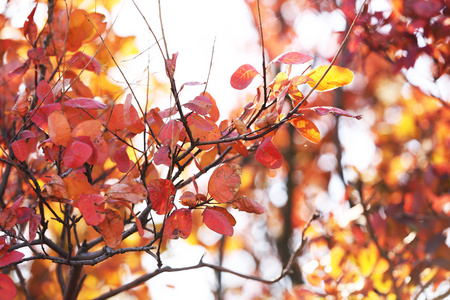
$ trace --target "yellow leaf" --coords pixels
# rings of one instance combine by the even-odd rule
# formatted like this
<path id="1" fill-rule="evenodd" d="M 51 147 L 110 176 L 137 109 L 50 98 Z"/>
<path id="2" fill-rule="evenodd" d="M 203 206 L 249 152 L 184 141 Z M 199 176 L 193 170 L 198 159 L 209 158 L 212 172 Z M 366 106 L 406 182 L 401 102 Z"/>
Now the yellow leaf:
<path id="1" fill-rule="evenodd" d="M 305 138 L 314 143 L 319 143 L 321 138 L 320 133 L 318 129 L 314 123 L 310 120 L 301 116 L 291 120 L 290 123 L 296 128 L 298 132 L 302 134 Z"/>
<path id="2" fill-rule="evenodd" d="M 316 89 L 318 91 L 326 91 L 330 90 L 350 84 L 353 81 L 354 75 L 352 71 L 346 68 L 337 66 L 332 66 L 328 72 L 325 77 L 320 83 Z M 316 83 L 320 80 L 328 67 L 327 65 L 324 65 L 312 70 L 306 75 L 313 80 L 313 82 L 309 81 L 307 82 L 309 86 L 314 87 Z"/>

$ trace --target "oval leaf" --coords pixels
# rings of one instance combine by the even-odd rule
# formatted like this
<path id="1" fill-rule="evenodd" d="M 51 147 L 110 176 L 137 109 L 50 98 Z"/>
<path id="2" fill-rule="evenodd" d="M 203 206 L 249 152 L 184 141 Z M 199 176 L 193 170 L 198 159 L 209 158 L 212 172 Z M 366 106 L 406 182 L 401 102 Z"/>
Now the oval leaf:
<path id="1" fill-rule="evenodd" d="M 318 115 L 322 116 L 330 113 L 336 116 L 340 116 L 351 117 L 359 120 L 363 118 L 362 117 L 361 115 L 353 115 L 339 108 L 328 106 L 322 106 L 320 107 L 313 107 L 307 108 L 306 110 L 309 110 L 315 111 Z M 300 110 L 305 110 L 303 109 Z"/>
<path id="2" fill-rule="evenodd" d="M 240 211 L 244 211 L 249 213 L 262 214 L 266 212 L 266 209 L 253 199 L 245 196 L 242 196 L 237 199 L 230 202 L 233 207 L 234 208 L 239 210 Z"/>
<path id="3" fill-rule="evenodd" d="M 191 100 L 187 103 L 182 106 L 184 106 L 200 115 L 207 115 L 210 111 L 212 108 L 212 103 L 210 98 L 206 96 L 202 95 L 200 95 Z"/>
<path id="4" fill-rule="evenodd" d="M 174 211 L 166 220 L 164 230 L 164 235 L 171 239 L 183 238 L 184 239 L 188 238 L 191 233 L 192 229 L 192 214 L 190 210 L 186 208 L 182 208 Z"/>
<path id="5" fill-rule="evenodd" d="M 107 246 L 113 248 L 117 247 L 120 243 L 122 239 L 122 233 L 124 229 L 124 225 L 123 220 L 119 213 L 117 211 L 110 209 L 105 210 L 106 213 L 104 221 L 98 225 L 98 229 L 104 240 Z"/>
<path id="6" fill-rule="evenodd" d="M 73 98 L 75 99 L 71 99 L 64 102 L 64 105 L 68 107 L 78 108 L 91 109 L 106 109 L 107 107 L 104 103 L 88 98 Z"/>
<path id="7" fill-rule="evenodd" d="M 20 139 L 15 141 L 11 144 L 13 152 L 16 158 L 20 161 L 24 161 L 27 159 L 28 155 L 27 144 L 24 140 Z"/>
<path id="8" fill-rule="evenodd" d="M 280 167 L 281 167 L 283 161 L 283 157 L 277 149 L 273 144 L 271 140 L 271 137 L 266 137 L 261 143 L 258 148 L 255 156 L 256 160 L 265 166 L 270 169 L 276 169 Z"/>
<path id="9" fill-rule="evenodd" d="M 245 65 L 240 66 L 233 74 L 230 81 L 232 87 L 236 89 L 241 90 L 245 88 L 253 81 L 254 77 L 258 75 L 259 74 L 256 69 L 252 66 L 248 64 L 243 64 Z"/>
<path id="10" fill-rule="evenodd" d="M 61 146 L 67 147 L 72 140 L 71 135 L 71 130 L 70 125 L 65 115 L 60 111 L 57 110 L 50 113 L 48 117 L 48 129 L 50 138 L 54 144 Z"/>
<path id="11" fill-rule="evenodd" d="M 3 267 L 9 264 L 20 261 L 25 255 L 22 253 L 18 251 L 12 251 L 4 255 L 0 260 L 0 267 Z"/>
<path id="12" fill-rule="evenodd" d="M 0 287 L 2 298 L 2 299 L 7 300 L 12 300 L 16 297 L 17 291 L 16 287 L 13 281 L 10 277 L 5 274 L 0 274 Z"/>
<path id="13" fill-rule="evenodd" d="M 208 184 L 208 191 L 212 198 L 214 198 L 217 202 L 221 203 L 225 203 L 233 199 L 238 191 L 241 184 L 241 179 L 242 171 L 240 166 L 236 164 L 225 164 L 218 167 L 212 174 Z"/>
<path id="14" fill-rule="evenodd" d="M 232 225 L 226 215 L 222 212 L 209 207 L 204 210 L 203 215 L 203 223 L 211 230 L 223 235 L 232 236 L 234 232 L 233 226 Z"/>
<path id="15" fill-rule="evenodd" d="M 132 162 L 131 161 L 127 153 L 127 145 L 125 145 L 116 150 L 116 151 L 114 155 L 114 160 L 115 160 L 119 171 L 123 173 L 129 172 L 128 171 Z"/>
<path id="16" fill-rule="evenodd" d="M 314 58 L 310 56 L 302 53 L 296 52 L 288 52 L 278 56 L 278 57 L 274 59 L 271 63 L 281 63 L 290 65 L 295 64 L 301 64 L 306 63 L 312 60 Z"/>
<path id="17" fill-rule="evenodd" d="M 319 143 L 321 138 L 320 133 L 318 129 L 314 123 L 310 120 L 306 118 L 300 116 L 296 118 L 291 120 L 290 119 L 290 123 L 296 128 L 298 132 L 302 134 L 305 138 L 313 143 Z"/>
<path id="18" fill-rule="evenodd" d="M 78 203 L 78 207 L 83 216 L 83 218 L 88 225 L 94 226 L 98 225 L 104 221 L 106 216 L 104 206 L 104 196 L 97 194 L 85 194 L 83 193 L 80 198 Z"/>
<path id="19" fill-rule="evenodd" d="M 80 167 L 89 159 L 92 154 L 93 151 L 91 147 L 87 144 L 79 141 L 74 141 L 76 142 L 71 143 L 66 150 L 63 159 L 64 163 L 67 168 L 76 168 Z"/>
<path id="20" fill-rule="evenodd" d="M 152 209 L 158 214 L 163 215 L 169 212 L 174 206 L 172 202 L 176 192 L 174 184 L 170 180 L 164 179 L 152 179 L 148 184 L 148 192 L 152 205 Z"/>
<path id="21" fill-rule="evenodd" d="M 330 90 L 350 84 L 353 81 L 354 75 L 352 71 L 346 68 L 337 66 L 332 66 L 326 75 L 315 90 L 320 91 L 326 91 Z M 307 83 L 310 87 L 314 87 L 317 82 L 321 79 L 325 72 L 328 68 L 328 65 L 324 65 L 312 70 L 306 75 L 314 81 L 308 81 Z"/>

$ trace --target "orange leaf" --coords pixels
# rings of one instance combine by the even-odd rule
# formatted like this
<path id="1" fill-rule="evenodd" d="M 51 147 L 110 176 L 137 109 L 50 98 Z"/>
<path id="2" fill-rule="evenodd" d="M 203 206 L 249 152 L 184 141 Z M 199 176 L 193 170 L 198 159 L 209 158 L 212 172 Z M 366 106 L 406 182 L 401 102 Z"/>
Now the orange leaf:
<path id="1" fill-rule="evenodd" d="M 269 137 L 265 137 L 259 146 L 256 152 L 255 156 L 256 160 L 265 166 L 270 169 L 276 169 L 280 167 L 281 167 L 283 161 L 283 157 L 276 148 L 273 144 L 271 140 L 273 138 Z"/>
<path id="2" fill-rule="evenodd" d="M 87 224 L 93 226 L 97 226 L 105 220 L 105 210 L 104 206 L 105 204 L 104 200 L 104 196 L 97 194 L 85 194 L 83 193 L 80 198 L 78 203 L 78 207 L 83 216 L 83 218 Z"/>
<path id="3" fill-rule="evenodd" d="M 181 204 L 186 206 L 193 207 L 197 204 L 197 195 L 192 192 L 188 191 L 185 191 L 180 197 L 180 202 Z"/>
<path id="4" fill-rule="evenodd" d="M 117 183 L 112 185 L 106 193 L 106 197 L 107 196 L 113 199 L 119 200 L 123 200 L 131 202 L 135 204 L 139 203 L 147 198 L 147 192 L 143 185 L 139 183 L 133 182 L 130 184 Z"/>
<path id="5" fill-rule="evenodd" d="M 174 206 L 172 202 L 175 195 L 175 187 L 171 180 L 163 179 L 152 179 L 148 184 L 148 193 L 152 204 L 152 208 L 158 215 L 163 215 L 169 212 Z"/>
<path id="6" fill-rule="evenodd" d="M 50 138 L 54 144 L 61 146 L 67 147 L 72 140 L 71 135 L 71 130 L 70 125 L 65 115 L 60 111 L 55 110 L 48 117 L 48 126 L 49 134 Z"/>
<path id="7" fill-rule="evenodd" d="M 191 100 L 187 103 L 182 106 L 184 106 L 200 115 L 207 115 L 210 111 L 212 108 L 212 103 L 210 98 L 206 96 L 202 95 L 200 95 Z"/>
<path id="8" fill-rule="evenodd" d="M 232 87 L 236 89 L 241 90 L 247 87 L 253 81 L 254 77 L 258 75 L 259 74 L 256 69 L 252 66 L 248 64 L 243 64 L 245 65 L 240 66 L 232 75 L 230 82 Z"/>
<path id="9" fill-rule="evenodd" d="M 71 174 L 63 179 L 66 188 L 66 192 L 68 196 L 68 198 L 77 201 L 83 193 L 88 194 L 98 194 L 98 192 L 87 180 L 84 174 L 80 172 L 80 173 Z"/>
<path id="10" fill-rule="evenodd" d="M 89 120 L 79 123 L 72 131 L 72 137 L 87 136 L 92 140 L 93 140 L 98 137 L 102 134 L 102 124 L 100 120 Z"/>
<path id="11" fill-rule="evenodd" d="M 192 229 L 192 214 L 190 210 L 186 208 L 181 208 L 181 209 L 174 210 L 166 220 L 164 230 L 164 235 L 171 239 L 176 239 L 180 237 L 184 239 L 188 238 L 191 233 Z"/>
<path id="12" fill-rule="evenodd" d="M 8 275 L 4 274 L 0 274 L 0 289 L 1 291 L 2 299 L 7 300 L 12 300 L 16 297 L 17 291 L 16 287 L 13 281 Z"/>
<path id="13" fill-rule="evenodd" d="M 75 141 L 69 145 L 66 150 L 64 154 L 63 159 L 64 163 L 67 168 L 76 168 L 80 167 L 89 159 L 92 154 L 93 150 L 92 149 L 88 144 L 78 141 Z"/>
<path id="14" fill-rule="evenodd" d="M 232 236 L 234 232 L 233 226 L 230 222 L 229 218 L 221 211 L 208 207 L 203 211 L 203 223 L 211 230 L 223 235 Z"/>
<path id="15" fill-rule="evenodd" d="M 327 73 L 325 77 L 321 82 L 316 89 L 318 91 L 326 91 L 330 90 L 350 84 L 353 80 L 354 76 L 352 71 L 346 68 L 337 66 L 332 66 L 328 73 Z M 306 75 L 313 80 L 313 82 L 309 81 L 307 82 L 309 86 L 314 87 L 316 83 L 320 80 L 328 67 L 327 65 L 324 65 L 312 70 Z"/>
<path id="16" fill-rule="evenodd" d="M 240 211 L 244 211 L 249 213 L 262 214 L 266 212 L 266 209 L 253 199 L 245 196 L 242 196 L 237 199 L 230 202 L 230 203 L 233 207 L 234 208 L 239 210 Z"/>
<path id="17" fill-rule="evenodd" d="M 199 139 L 200 142 L 212 141 L 217 140 L 221 138 L 221 133 L 218 127 L 215 123 L 210 120 L 206 119 L 204 121 L 209 123 L 212 128 L 214 129 L 208 130 L 204 130 L 196 126 L 194 126 L 194 122 L 190 115 L 188 118 L 188 123 L 192 132 L 194 139 Z M 214 147 L 214 146 L 215 145 L 211 144 L 210 145 L 206 145 L 198 146 L 199 149 L 204 150 L 208 150 Z M 205 123 L 204 125 L 203 123 L 202 128 L 205 128 Z"/>
<path id="18" fill-rule="evenodd" d="M 321 138 L 320 133 L 318 129 L 314 123 L 310 120 L 306 118 L 300 116 L 296 118 L 291 120 L 290 119 L 290 123 L 296 128 L 298 132 L 302 134 L 305 138 L 314 143 L 319 143 Z"/>
<path id="19" fill-rule="evenodd" d="M 283 54 L 282 54 L 275 58 L 270 64 L 273 63 L 281 63 L 290 65 L 295 64 L 301 64 L 306 63 L 312 60 L 314 58 L 310 56 L 302 53 L 296 52 L 288 52 Z"/>
<path id="20" fill-rule="evenodd" d="M 239 165 L 230 163 L 222 165 L 215 169 L 209 181 L 208 186 L 208 192 L 211 196 L 213 198 L 220 203 L 225 203 L 233 199 L 239 189 L 241 182 L 241 177 L 242 171 Z"/>
<path id="21" fill-rule="evenodd" d="M 144 131 L 145 130 L 145 126 L 141 119 L 140 120 L 139 115 L 136 109 L 131 103 L 132 98 L 130 94 L 128 95 L 127 96 L 126 101 L 124 105 L 124 117 L 125 123 L 127 130 L 128 130 L 133 133 L 138 134 Z"/>
<path id="22" fill-rule="evenodd" d="M 218 121 L 220 117 L 220 113 L 215 100 L 208 92 L 204 92 L 203 95 L 209 98 L 211 102 L 212 106 L 210 111 L 209 112 L 209 117 L 208 117 L 211 121 L 216 122 Z"/>
<path id="23" fill-rule="evenodd" d="M 0 225 L 2 229 L 3 230 L 7 230 L 11 229 L 16 225 L 17 219 L 17 214 L 15 209 L 10 207 L 4 208 L 0 215 Z"/>
<path id="24" fill-rule="evenodd" d="M 107 122 L 109 118 L 109 120 L 107 128 L 113 132 L 114 132 L 122 130 L 126 128 L 124 117 L 124 105 L 122 104 L 118 104 L 111 108 L 112 110 L 112 114 L 109 110 L 106 114 L 106 116 Z"/>
<path id="25" fill-rule="evenodd" d="M 122 233 L 124 229 L 124 225 L 123 220 L 118 211 L 110 209 L 105 209 L 106 214 L 103 222 L 98 225 L 99 232 L 103 237 L 105 242 L 108 247 L 114 248 L 118 246 L 122 240 Z"/>

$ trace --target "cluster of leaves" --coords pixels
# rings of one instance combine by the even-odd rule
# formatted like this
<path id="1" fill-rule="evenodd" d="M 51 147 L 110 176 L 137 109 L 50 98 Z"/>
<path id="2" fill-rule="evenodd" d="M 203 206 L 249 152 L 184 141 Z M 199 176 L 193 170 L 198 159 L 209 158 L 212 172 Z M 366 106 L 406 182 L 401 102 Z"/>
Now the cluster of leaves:
<path id="1" fill-rule="evenodd" d="M 42 29 L 35 23 L 36 5 L 24 23 L 21 38 L 2 43 L 2 94 L 4 98 L 1 114 L 1 131 L 2 168 L 0 225 L 2 234 L 0 264 L 2 268 L 15 267 L 19 275 L 21 263 L 32 261 L 32 269 L 50 261 L 57 264 L 56 277 L 65 299 L 75 299 L 82 289 L 83 297 L 98 293 L 98 288 L 83 290 L 82 266 L 93 266 L 118 254 L 150 254 L 162 268 L 161 252 L 168 239 L 188 238 L 192 232 L 196 212 L 201 212 L 201 222 L 217 233 L 232 237 L 236 221 L 227 208 L 232 208 L 249 213 L 262 214 L 267 210 L 254 199 L 240 192 L 242 170 L 238 160 L 255 151 L 255 160 L 270 169 L 277 169 L 283 166 L 283 156 L 272 141 L 282 126 L 288 122 L 310 142 L 320 142 L 320 132 L 309 116 L 313 111 L 319 116 L 329 114 L 358 118 L 338 108 L 328 106 L 308 106 L 307 100 L 313 90 L 326 91 L 350 84 L 354 74 L 348 69 L 331 65 L 316 68 L 297 76 L 290 76 L 291 65 L 303 65 L 313 60 L 311 56 L 296 52 L 283 53 L 264 67 L 262 75 L 251 65 L 242 65 L 231 77 L 231 87 L 244 90 L 259 74 L 264 82 L 258 87 L 255 98 L 244 106 L 239 118 L 221 121 L 215 99 L 205 91 L 186 103 L 182 103 L 179 96 L 184 88 L 205 83 L 190 82 L 177 87 L 174 79 L 178 54 L 171 55 L 157 42 L 164 60 L 173 100 L 168 108 L 149 107 L 149 100 L 138 102 L 131 86 L 127 95 L 107 79 L 106 64 L 118 66 L 113 54 L 118 52 L 106 42 L 111 39 L 117 44 L 121 39 L 108 30 L 104 15 L 75 8 L 68 9 L 60 3 L 48 2 L 48 20 Z M 38 276 L 36 281 L 30 280 L 28 290 L 26 280 L 22 278 L 22 294 L 41 292 L 51 297 L 36 284 L 46 276 Z M 6 275 L 0 277 L 0 285 L 12 299 L 17 292 L 12 280 Z M 274 64 L 286 66 L 286 72 L 278 72 L 272 83 L 267 84 L 268 70 Z M 195 180 L 211 170 L 207 190 L 202 191 Z M 305 97 L 299 89 L 307 85 L 312 88 Z M 25 247 L 32 253 L 26 257 L 19 251 Z M 192 182 L 195 192 L 183 189 Z M 143 149 L 134 145 L 139 138 L 143 143 Z M 18 53 L 24 53 L 25 61 L 19 59 Z M 8 19 L 2 15 L 4 27 Z M 63 265 L 71 271 L 65 274 Z M 27 227 L 28 239 L 23 233 Z"/>

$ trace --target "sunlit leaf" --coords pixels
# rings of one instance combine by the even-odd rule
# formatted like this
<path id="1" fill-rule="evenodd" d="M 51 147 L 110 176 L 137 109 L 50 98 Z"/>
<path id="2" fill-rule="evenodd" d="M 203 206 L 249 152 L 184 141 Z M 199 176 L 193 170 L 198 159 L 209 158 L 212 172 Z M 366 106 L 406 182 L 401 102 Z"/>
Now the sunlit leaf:
<path id="1" fill-rule="evenodd" d="M 72 137 L 88 136 L 91 140 L 93 140 L 101 135 L 102 131 L 102 122 L 99 120 L 88 120 L 82 122 L 75 127 L 72 131 Z"/>
<path id="2" fill-rule="evenodd" d="M 76 108 L 91 109 L 106 109 L 107 107 L 105 104 L 96 100 L 87 98 L 77 98 L 73 99 L 67 100 L 64 103 L 65 106 L 70 107 Z"/>
<path id="3" fill-rule="evenodd" d="M 191 233 L 192 229 L 192 214 L 190 209 L 184 208 L 174 210 L 166 220 L 164 230 L 164 235 L 171 239 L 183 238 L 184 239 L 188 238 Z"/>
<path id="4" fill-rule="evenodd" d="M 193 207 L 197 204 L 197 195 L 190 191 L 186 191 L 180 196 L 180 200 L 179 198 L 181 204 L 186 206 Z"/>
<path id="5" fill-rule="evenodd" d="M 7 300 L 14 300 L 17 294 L 17 290 L 15 285 L 13 281 L 8 275 L 4 274 L 0 274 L 0 292 L 1 290 L 2 299 Z"/>
<path id="6" fill-rule="evenodd" d="M 194 113 L 193 112 L 190 116 L 190 120 L 192 121 L 192 125 L 195 126 L 200 129 L 205 131 L 214 130 L 214 126 L 213 125 L 210 121 L 206 120 L 201 116 Z"/>
<path id="7" fill-rule="evenodd" d="M 211 230 L 223 235 L 232 236 L 234 232 L 233 226 L 230 222 L 229 218 L 221 211 L 208 207 L 203 211 L 203 223 Z"/>
<path id="8" fill-rule="evenodd" d="M 129 184 L 119 183 L 112 185 L 106 193 L 106 197 L 107 196 L 113 199 L 129 201 L 135 204 L 139 203 L 147 198 L 147 192 L 142 184 L 135 182 Z"/>
<path id="9" fill-rule="evenodd" d="M 105 199 L 103 195 L 97 194 L 86 194 L 82 193 L 78 202 L 78 207 L 83 216 L 83 218 L 87 224 L 93 226 L 97 226 L 105 220 L 106 215 L 104 205 L 105 207 Z"/>
<path id="10" fill-rule="evenodd" d="M 230 82 L 232 87 L 239 90 L 245 89 L 253 80 L 255 76 L 259 75 L 258 71 L 252 66 L 248 64 L 243 64 L 245 65 L 240 66 L 232 75 Z"/>
<path id="11" fill-rule="evenodd" d="M 91 71 L 97 74 L 99 74 L 101 70 L 101 64 L 94 58 L 84 53 L 79 51 L 72 55 L 72 56 L 67 62 L 67 64 L 75 68 L 81 69 L 85 69 L 89 71 Z"/>
<path id="12" fill-rule="evenodd" d="M 92 154 L 93 150 L 92 149 L 88 144 L 78 141 L 75 141 L 69 145 L 66 150 L 64 154 L 63 159 L 64 163 L 67 168 L 76 168 L 80 167 L 89 159 Z"/>
<path id="13" fill-rule="evenodd" d="M 152 209 L 158 214 L 163 215 L 169 212 L 173 207 L 173 199 L 175 195 L 175 187 L 171 180 L 163 179 L 154 179 L 149 182 L 147 186 L 148 186 L 148 192 L 152 205 Z"/>
<path id="14" fill-rule="evenodd" d="M 159 165 L 164 164 L 162 165 L 170 166 L 171 162 L 170 155 L 169 157 L 170 151 L 170 149 L 168 145 L 160 147 L 155 153 L 154 156 L 154 161 L 155 165 Z"/>
<path id="15" fill-rule="evenodd" d="M 123 173 L 127 173 L 129 169 L 132 163 L 132 162 L 129 158 L 127 151 L 127 145 L 125 145 L 117 149 L 114 155 L 114 159 L 117 165 L 118 170 Z"/>
<path id="16" fill-rule="evenodd" d="M 337 66 L 332 66 L 324 78 L 320 83 L 316 89 L 318 91 L 326 91 L 330 90 L 350 84 L 353 80 L 354 75 L 352 71 L 346 68 Z M 324 74 L 328 68 L 328 65 L 324 65 L 312 70 L 306 75 L 313 80 L 313 82 L 309 81 L 307 82 L 312 88 L 317 83 Z"/>
<path id="17" fill-rule="evenodd" d="M 244 211 L 249 213 L 262 214 L 266 212 L 266 209 L 253 199 L 245 196 L 242 196 L 230 202 L 230 203 L 233 207 L 234 208 L 239 210 L 240 211 Z"/>
<path id="18" fill-rule="evenodd" d="M 0 225 L 2 229 L 8 230 L 12 228 L 16 225 L 17 219 L 17 214 L 15 209 L 11 207 L 7 207 L 3 209 L 0 215 Z"/>
<path id="19" fill-rule="evenodd" d="M 298 132 L 302 134 L 305 138 L 314 143 L 319 143 L 321 138 L 320 133 L 318 129 L 314 123 L 310 120 L 301 116 L 299 116 L 294 119 L 290 120 L 290 123 L 296 128 Z"/>
<path id="20" fill-rule="evenodd" d="M 290 65 L 293 64 L 301 64 L 306 63 L 312 60 L 314 58 L 310 56 L 302 53 L 296 52 L 288 52 L 283 54 L 282 54 L 275 58 L 271 63 L 281 63 Z"/>
<path id="21" fill-rule="evenodd" d="M 107 126 L 110 131 L 115 132 L 122 130 L 126 128 L 126 123 L 124 119 L 124 105 L 122 104 L 116 104 L 115 106 L 111 108 L 112 110 L 112 114 L 109 109 L 106 114 L 106 121 L 108 121 Z"/>
<path id="22" fill-rule="evenodd" d="M 31 212 L 29 224 L 29 237 L 28 241 L 30 242 L 34 240 L 37 232 L 39 229 L 39 225 L 42 217 L 41 216 L 41 215 L 35 213 L 33 209 Z"/>
<path id="23" fill-rule="evenodd" d="M 204 92 L 203 95 L 209 98 L 211 102 L 212 106 L 209 112 L 209 117 L 207 116 L 211 121 L 216 122 L 218 121 L 220 117 L 220 113 L 215 100 L 208 92 Z"/>
<path id="24" fill-rule="evenodd" d="M 106 213 L 104 221 L 98 225 L 99 232 L 100 232 L 107 246 L 111 248 L 115 248 L 121 243 L 122 239 L 122 233 L 124 229 L 124 225 L 123 220 L 119 213 L 115 210 L 109 209 L 105 209 L 105 213 Z"/>
<path id="25" fill-rule="evenodd" d="M 209 180 L 208 187 L 208 192 L 211 196 L 213 198 L 220 203 L 225 203 L 233 199 L 239 189 L 241 183 L 241 179 L 242 171 L 240 165 L 230 163 L 222 165 L 215 169 Z"/>
<path id="26" fill-rule="evenodd" d="M 36 5 L 28 16 L 26 21 L 24 23 L 23 28 L 23 32 L 25 37 L 28 41 L 30 44 L 34 46 L 34 44 L 36 41 L 38 29 L 36 24 L 34 21 L 34 15 L 36 11 L 37 5 L 36 3 Z"/>
<path id="27" fill-rule="evenodd" d="M 14 155 L 17 159 L 21 161 L 25 161 L 27 159 L 28 155 L 27 145 L 25 141 L 21 139 L 15 141 L 11 144 Z"/>
<path id="28" fill-rule="evenodd" d="M 128 130 L 133 133 L 138 134 L 144 131 L 145 130 L 145 126 L 143 122 L 139 117 L 139 115 L 136 109 L 131 103 L 132 98 L 130 94 L 128 95 L 127 96 L 126 101 L 124 105 L 124 111 L 123 109 L 125 123 L 127 130 Z"/>
<path id="29" fill-rule="evenodd" d="M 54 144 L 66 147 L 68 146 L 72 139 L 71 136 L 71 130 L 70 125 L 65 115 L 60 111 L 57 110 L 50 113 L 48 117 L 48 126 L 49 134 L 50 138 Z"/>
<path id="30" fill-rule="evenodd" d="M 270 169 L 276 169 L 282 166 L 283 161 L 283 157 L 278 150 L 273 144 L 270 137 L 265 137 L 261 143 L 258 147 L 256 152 L 255 159 L 259 162 L 265 166 Z"/>
<path id="31" fill-rule="evenodd" d="M 178 141 L 180 133 L 180 129 L 179 122 L 176 120 L 170 120 L 162 129 L 158 137 L 161 141 L 163 145 L 167 145 L 173 150 Z"/>
<path id="32" fill-rule="evenodd" d="M 13 251 L 9 252 L 4 256 L 0 259 L 0 268 L 12 263 L 19 261 L 25 256 L 24 254 L 18 251 Z"/>
<path id="33" fill-rule="evenodd" d="M 206 96 L 202 95 L 200 95 L 191 100 L 187 103 L 182 106 L 184 106 L 200 115 L 208 115 L 212 108 L 212 103 L 210 98 Z"/>
<path id="34" fill-rule="evenodd" d="M 319 107 L 313 107 L 300 109 L 299 111 L 303 111 L 310 110 L 315 111 L 319 116 L 325 115 L 330 113 L 336 116 L 340 116 L 351 117 L 359 120 L 362 119 L 362 115 L 354 115 L 347 112 L 341 109 L 335 107 L 327 106 L 321 106 Z"/>

